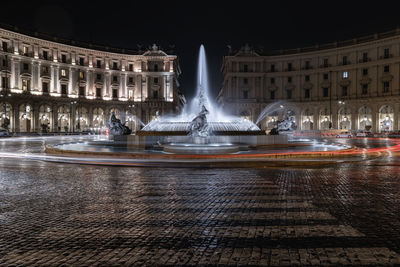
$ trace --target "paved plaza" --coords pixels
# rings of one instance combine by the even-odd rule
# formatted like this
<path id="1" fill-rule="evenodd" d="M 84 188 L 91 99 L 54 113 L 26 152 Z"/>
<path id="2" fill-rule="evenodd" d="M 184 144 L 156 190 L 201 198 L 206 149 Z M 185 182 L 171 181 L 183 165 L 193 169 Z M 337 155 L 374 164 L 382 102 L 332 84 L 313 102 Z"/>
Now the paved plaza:
<path id="1" fill-rule="evenodd" d="M 223 168 L 219 169 L 177 168 L 132 168 L 65 164 L 4 157 L 0 157 L 0 266 L 70 266 L 205 265 L 235 266 L 242 265 L 276 266 L 315 265 L 335 266 L 340 265 L 400 265 L 400 159 L 389 155 L 371 160 L 340 164 L 322 168 Z M 35 141 L 0 142 L 2 151 L 17 151 L 25 153 L 41 150 L 46 141 L 39 139 Z"/>

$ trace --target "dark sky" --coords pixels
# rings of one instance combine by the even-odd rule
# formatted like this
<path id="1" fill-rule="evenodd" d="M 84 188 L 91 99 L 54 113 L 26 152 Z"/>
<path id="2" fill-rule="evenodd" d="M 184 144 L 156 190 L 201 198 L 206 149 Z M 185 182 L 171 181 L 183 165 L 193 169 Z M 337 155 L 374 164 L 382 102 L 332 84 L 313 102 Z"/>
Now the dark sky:
<path id="1" fill-rule="evenodd" d="M 344 40 L 368 34 L 390 30 L 400 25 L 400 18 L 398 10 L 382 3 L 352 5 L 349 1 L 320 1 L 316 3 L 307 1 L 218 1 L 165 1 L 161 2 L 144 0 L 140 1 L 108 1 L 106 6 L 102 1 L 32 1 L 25 3 L 17 1 L 0 3 L 0 22 L 18 26 L 25 29 L 46 33 L 66 38 L 118 47 L 136 49 L 138 43 L 147 46 L 156 43 L 166 48 L 171 44 L 175 45 L 175 50 L 180 59 L 180 63 L 183 73 L 181 77 L 181 88 L 187 97 L 191 97 L 194 92 L 198 51 L 200 44 L 205 44 L 213 93 L 218 94 L 222 81 L 221 67 L 222 57 L 227 51 L 227 45 L 237 48 L 246 43 L 256 46 L 262 46 L 266 49 L 294 48 L 339 40 Z"/>

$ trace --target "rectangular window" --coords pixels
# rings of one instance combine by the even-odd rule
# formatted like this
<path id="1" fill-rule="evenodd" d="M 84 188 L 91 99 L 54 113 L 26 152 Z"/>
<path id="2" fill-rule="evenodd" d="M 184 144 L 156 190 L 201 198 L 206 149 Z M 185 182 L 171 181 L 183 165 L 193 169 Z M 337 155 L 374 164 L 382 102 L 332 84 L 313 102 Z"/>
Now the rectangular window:
<path id="1" fill-rule="evenodd" d="M 287 99 L 291 99 L 292 97 L 292 90 L 287 90 Z"/>
<path id="2" fill-rule="evenodd" d="M 66 76 L 66 71 L 67 70 L 63 69 L 61 71 L 61 76 L 64 77 Z"/>
<path id="3" fill-rule="evenodd" d="M 324 65 L 324 67 L 328 67 L 329 66 L 328 63 L 328 59 L 324 59 L 323 67 Z"/>
<path id="4" fill-rule="evenodd" d="M 246 90 L 244 91 L 243 92 L 243 99 L 248 99 L 248 91 Z"/>
<path id="5" fill-rule="evenodd" d="M 101 88 L 96 88 L 96 97 L 101 97 Z"/>
<path id="6" fill-rule="evenodd" d="M 27 46 L 23 46 L 23 54 L 24 56 L 28 56 L 28 47 Z"/>
<path id="7" fill-rule="evenodd" d="M 248 84 L 248 78 L 244 78 L 243 81 L 244 84 Z"/>
<path id="8" fill-rule="evenodd" d="M 84 59 L 85 58 L 81 57 L 79 59 L 79 65 L 84 66 Z"/>
<path id="9" fill-rule="evenodd" d="M 48 60 L 48 52 L 44 50 L 43 53 L 43 59 Z"/>
<path id="10" fill-rule="evenodd" d="M 306 89 L 305 92 L 305 98 L 310 98 L 310 89 Z"/>
<path id="11" fill-rule="evenodd" d="M 389 48 L 385 48 L 384 51 L 384 58 L 389 58 Z"/>
<path id="12" fill-rule="evenodd" d="M 368 84 L 363 84 L 362 87 L 362 94 L 364 95 L 368 94 Z"/>
<path id="13" fill-rule="evenodd" d="M 310 69 L 310 61 L 305 61 L 305 68 L 306 70 Z"/>
<path id="14" fill-rule="evenodd" d="M 113 62 L 113 68 L 114 70 L 118 70 L 118 67 L 117 62 Z"/>
<path id="15" fill-rule="evenodd" d="M 292 77 L 288 77 L 288 80 L 287 78 L 288 83 L 291 83 L 292 81 Z"/>
<path id="16" fill-rule="evenodd" d="M 79 96 L 84 96 L 85 94 L 85 87 L 79 87 Z"/>
<path id="17" fill-rule="evenodd" d="M 44 66 L 42 69 L 42 70 L 44 74 L 48 74 L 49 72 L 49 70 L 47 66 Z"/>
<path id="18" fill-rule="evenodd" d="M 275 99 L 275 91 L 270 91 L 270 98 L 271 100 Z"/>
<path id="19" fill-rule="evenodd" d="M 133 99 L 134 95 L 133 94 L 134 91 L 132 90 L 128 90 L 128 97 L 129 99 Z"/>
<path id="20" fill-rule="evenodd" d="M 385 65 L 384 68 L 384 72 L 386 73 L 390 71 L 389 65 Z"/>
<path id="21" fill-rule="evenodd" d="M 97 60 L 96 62 L 96 66 L 97 68 L 101 68 L 101 60 Z"/>
<path id="22" fill-rule="evenodd" d="M 112 93 L 113 91 L 112 96 L 114 98 L 118 98 L 118 89 L 113 89 Z"/>
<path id="23" fill-rule="evenodd" d="M 275 78 L 271 78 L 270 80 L 271 84 L 275 84 Z"/>
<path id="24" fill-rule="evenodd" d="M 310 76 L 308 75 L 305 76 L 305 81 L 310 81 Z"/>
<path id="25" fill-rule="evenodd" d="M 344 79 L 348 78 L 348 72 L 346 71 L 345 70 L 342 74 L 342 78 Z"/>
<path id="26" fill-rule="evenodd" d="M 323 87 L 323 97 L 328 97 L 329 95 L 329 88 L 325 87 L 324 89 Z"/>
<path id="27" fill-rule="evenodd" d="M 3 52 L 8 52 L 8 43 L 4 41 L 3 40 L 2 45 Z"/>
<path id="28" fill-rule="evenodd" d="M 8 67 L 8 61 L 5 59 L 3 59 L 2 63 L 3 67 Z"/>
<path id="29" fill-rule="evenodd" d="M 349 64 L 348 63 L 348 61 L 347 56 L 343 56 L 342 60 L 342 64 L 345 65 Z"/>
<path id="30" fill-rule="evenodd" d="M 328 80 L 329 76 L 328 74 L 323 74 L 323 78 L 324 80 Z"/>
<path id="31" fill-rule="evenodd" d="M 96 78 L 99 82 L 100 81 L 102 77 L 101 74 L 96 74 Z"/>
<path id="32" fill-rule="evenodd" d="M 153 98 L 156 99 L 158 98 L 158 90 L 153 90 Z"/>
<path id="33" fill-rule="evenodd" d="M 271 66 L 271 72 L 275 72 L 275 65 L 273 63 Z"/>
<path id="34" fill-rule="evenodd" d="M 29 70 L 29 65 L 27 63 L 23 63 L 23 70 Z"/>
<path id="35" fill-rule="evenodd" d="M 244 67 L 243 70 L 244 72 L 248 72 L 248 65 L 246 64 L 242 67 Z"/>
<path id="36" fill-rule="evenodd" d="M 84 75 L 83 71 L 80 71 L 79 73 L 79 77 L 80 79 L 84 79 Z"/>
<path id="37" fill-rule="evenodd" d="M 368 70 L 369 69 L 365 68 L 362 70 L 363 76 L 367 76 L 368 74 Z"/>
<path id="38" fill-rule="evenodd" d="M 154 78 L 154 83 L 157 84 L 158 84 L 159 79 L 158 78 Z"/>
<path id="39" fill-rule="evenodd" d="M 348 90 L 347 86 L 343 86 L 342 89 L 342 96 L 347 96 Z"/>
<path id="40" fill-rule="evenodd" d="M 133 77 L 129 77 L 129 84 L 133 84 Z"/>
<path id="41" fill-rule="evenodd" d="M 364 62 L 368 62 L 368 54 L 369 53 L 365 52 L 363 54 L 363 60 L 362 61 Z"/>
<path id="42" fill-rule="evenodd" d="M 158 72 L 158 64 L 155 64 L 154 67 L 154 71 L 157 72 Z"/>
<path id="43" fill-rule="evenodd" d="M 67 85 L 65 84 L 61 84 L 61 94 L 63 95 L 67 95 Z"/>
<path id="44" fill-rule="evenodd" d="M 129 71 L 133 71 L 133 64 L 129 64 Z"/>
<path id="45" fill-rule="evenodd" d="M 118 77 L 117 76 L 113 76 L 113 82 L 118 82 Z"/>
<path id="46" fill-rule="evenodd" d="M 292 71 L 292 63 L 288 63 L 288 71 Z"/>
<path id="47" fill-rule="evenodd" d="M 390 83 L 388 82 L 384 82 L 383 85 L 383 91 L 384 93 L 388 93 L 390 88 Z"/>
<path id="48" fill-rule="evenodd" d="M 48 83 L 47 82 L 43 82 L 42 85 L 42 92 L 44 93 L 48 93 L 49 92 L 48 87 Z"/>
<path id="49" fill-rule="evenodd" d="M 67 63 L 66 55 L 64 54 L 62 54 L 61 57 L 61 62 L 63 63 Z"/>

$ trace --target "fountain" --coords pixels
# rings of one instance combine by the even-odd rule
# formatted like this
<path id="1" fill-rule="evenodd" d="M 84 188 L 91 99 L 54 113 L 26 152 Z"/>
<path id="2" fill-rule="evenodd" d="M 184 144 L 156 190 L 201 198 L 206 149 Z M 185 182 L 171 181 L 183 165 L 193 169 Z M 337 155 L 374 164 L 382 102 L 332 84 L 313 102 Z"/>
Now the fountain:
<path id="1" fill-rule="evenodd" d="M 197 154 L 224 153 L 231 153 L 254 146 L 269 144 L 272 137 L 268 137 L 256 124 L 246 119 L 235 116 L 225 114 L 210 97 L 209 84 L 204 46 L 201 44 L 198 61 L 197 86 L 197 95 L 190 103 L 184 107 L 182 114 L 175 116 L 164 116 L 147 124 L 144 128 L 137 132 L 137 136 L 146 137 L 146 145 L 156 142 L 165 152 L 174 153 L 193 153 Z M 288 140 L 280 140 L 280 143 L 284 143 Z"/>

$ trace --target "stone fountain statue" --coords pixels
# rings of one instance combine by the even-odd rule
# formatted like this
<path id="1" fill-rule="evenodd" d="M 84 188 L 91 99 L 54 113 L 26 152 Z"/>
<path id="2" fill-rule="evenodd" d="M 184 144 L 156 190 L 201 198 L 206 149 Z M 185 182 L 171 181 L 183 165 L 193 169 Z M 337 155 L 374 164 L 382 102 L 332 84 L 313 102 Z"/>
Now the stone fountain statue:
<path id="1" fill-rule="evenodd" d="M 209 128 L 206 115 L 209 113 L 205 106 L 203 104 L 200 112 L 192 121 L 190 125 L 190 135 L 193 137 L 208 137 L 209 135 Z"/>
<path id="2" fill-rule="evenodd" d="M 278 122 L 278 131 L 291 131 L 296 130 L 297 127 L 293 118 L 294 117 L 291 117 L 287 116 L 286 119 L 283 120 Z"/>
<path id="3" fill-rule="evenodd" d="M 121 123 L 120 119 L 117 119 L 114 112 L 113 112 L 110 119 L 109 128 L 109 133 L 112 135 L 127 135 L 131 134 L 131 129 L 128 128 L 125 124 Z"/>

